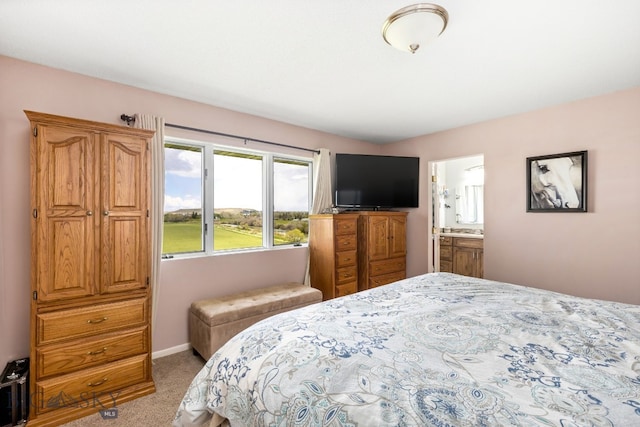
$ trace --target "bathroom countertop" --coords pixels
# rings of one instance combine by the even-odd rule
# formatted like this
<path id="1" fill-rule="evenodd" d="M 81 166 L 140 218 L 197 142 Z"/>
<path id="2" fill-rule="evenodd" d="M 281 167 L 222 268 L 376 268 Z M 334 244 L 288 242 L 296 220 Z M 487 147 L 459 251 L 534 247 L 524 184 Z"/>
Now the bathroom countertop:
<path id="1" fill-rule="evenodd" d="M 457 237 L 472 238 L 476 238 L 483 239 L 484 235 L 482 234 L 468 233 L 450 232 L 448 233 L 440 233 L 437 235 L 442 236 Z"/>

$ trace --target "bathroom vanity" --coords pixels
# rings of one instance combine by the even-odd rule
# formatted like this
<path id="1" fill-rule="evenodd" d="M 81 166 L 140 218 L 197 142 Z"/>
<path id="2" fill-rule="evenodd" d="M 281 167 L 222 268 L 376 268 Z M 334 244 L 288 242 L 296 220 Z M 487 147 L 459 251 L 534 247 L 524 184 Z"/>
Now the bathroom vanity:
<path id="1" fill-rule="evenodd" d="M 483 278 L 483 235 L 470 233 L 441 233 L 439 236 L 440 258 L 439 270 L 443 272 L 451 272 L 467 276 Z"/>

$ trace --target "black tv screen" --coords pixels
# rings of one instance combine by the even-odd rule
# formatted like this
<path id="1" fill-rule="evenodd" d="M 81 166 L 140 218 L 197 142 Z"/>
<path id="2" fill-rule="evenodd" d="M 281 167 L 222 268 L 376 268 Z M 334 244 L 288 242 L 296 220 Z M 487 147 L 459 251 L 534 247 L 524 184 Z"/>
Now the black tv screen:
<path id="1" fill-rule="evenodd" d="M 336 179 L 335 202 L 336 206 L 346 208 L 363 209 L 418 208 L 419 178 L 419 157 L 411 157 L 367 155 L 337 153 L 336 158 Z"/>

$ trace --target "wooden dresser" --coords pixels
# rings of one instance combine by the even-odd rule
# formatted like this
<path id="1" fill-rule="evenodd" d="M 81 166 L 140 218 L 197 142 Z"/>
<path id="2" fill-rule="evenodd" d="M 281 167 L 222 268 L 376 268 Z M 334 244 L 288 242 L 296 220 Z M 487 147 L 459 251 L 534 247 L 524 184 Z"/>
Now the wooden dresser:
<path id="1" fill-rule="evenodd" d="M 335 298 L 357 292 L 358 288 L 357 246 L 358 242 L 357 234 L 358 214 L 321 214 L 309 216 L 310 280 L 312 286 L 322 291 L 324 300 Z"/>
<path id="2" fill-rule="evenodd" d="M 406 278 L 406 224 L 407 212 L 369 211 L 359 213 L 358 224 L 358 260 L 359 291 L 383 285 Z"/>
<path id="3" fill-rule="evenodd" d="M 31 306 L 30 409 L 29 427 L 59 425 L 155 391 L 151 370 L 149 211 L 149 141 L 154 132 L 40 113 L 25 111 L 31 123 L 31 241 L 32 245 Z"/>

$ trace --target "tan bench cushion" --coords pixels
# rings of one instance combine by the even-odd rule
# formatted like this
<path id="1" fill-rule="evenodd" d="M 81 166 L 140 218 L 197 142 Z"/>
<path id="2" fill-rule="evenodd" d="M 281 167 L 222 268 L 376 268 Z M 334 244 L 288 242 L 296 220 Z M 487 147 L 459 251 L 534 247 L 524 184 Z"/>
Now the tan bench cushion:
<path id="1" fill-rule="evenodd" d="M 255 323 L 273 315 L 322 301 L 322 293 L 317 289 L 305 286 L 298 283 L 288 283 L 226 296 L 193 302 L 191 306 L 189 320 L 189 334 L 192 347 L 206 360 L 222 345 L 238 333 Z"/>
<path id="2" fill-rule="evenodd" d="M 281 285 L 274 286 L 221 297 L 208 299 L 194 302 L 191 306 L 191 311 L 204 322 L 211 326 L 266 313 L 277 311 L 294 306 L 302 306 L 317 302 L 319 290 L 296 283 L 289 283 Z"/>

